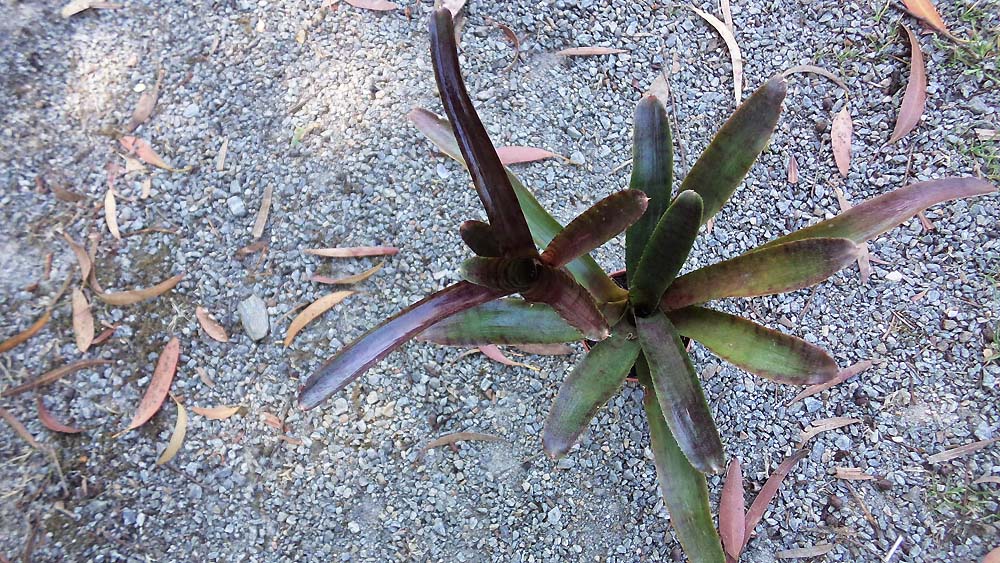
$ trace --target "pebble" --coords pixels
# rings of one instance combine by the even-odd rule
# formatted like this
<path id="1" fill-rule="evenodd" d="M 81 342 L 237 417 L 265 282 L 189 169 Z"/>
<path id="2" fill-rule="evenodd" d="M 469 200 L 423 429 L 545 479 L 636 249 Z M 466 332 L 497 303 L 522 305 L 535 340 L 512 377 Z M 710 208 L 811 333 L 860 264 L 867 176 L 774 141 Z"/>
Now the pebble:
<path id="1" fill-rule="evenodd" d="M 264 301 L 258 295 L 254 294 L 240 302 L 238 306 L 238 311 L 242 325 L 244 330 L 251 339 L 255 341 L 260 341 L 268 334 L 270 327 L 270 323 L 266 305 Z"/>
<path id="2" fill-rule="evenodd" d="M 234 217 L 245 217 L 247 214 L 247 209 L 243 200 L 240 196 L 232 196 L 225 201 L 230 211 Z"/>

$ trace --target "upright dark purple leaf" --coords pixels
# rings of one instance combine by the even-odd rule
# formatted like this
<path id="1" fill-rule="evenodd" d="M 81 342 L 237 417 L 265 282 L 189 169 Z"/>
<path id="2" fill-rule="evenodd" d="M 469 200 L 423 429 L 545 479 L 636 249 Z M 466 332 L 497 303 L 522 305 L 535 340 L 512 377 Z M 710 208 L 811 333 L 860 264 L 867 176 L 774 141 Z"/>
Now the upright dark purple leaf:
<path id="1" fill-rule="evenodd" d="M 573 279 L 565 270 L 544 266 L 541 271 L 539 282 L 526 291 L 522 291 L 521 295 L 530 301 L 548 304 L 569 324 L 580 331 L 587 339 L 599 341 L 609 336 L 610 328 L 608 322 L 596 304 L 590 293 Z"/>
<path id="2" fill-rule="evenodd" d="M 502 250 L 509 256 L 531 256 L 537 254 L 530 232 L 507 174 L 465 88 L 460 71 L 457 48 L 451 12 L 443 8 L 435 11 L 430 22 L 431 56 L 439 91 L 445 110 L 454 128 L 459 146 Z"/>
<path id="3" fill-rule="evenodd" d="M 368 369 L 406 341 L 438 321 L 459 312 L 503 296 L 504 292 L 493 290 L 466 282 L 459 282 L 427 297 L 367 332 L 332 357 L 308 379 L 299 394 L 299 407 L 306 410 L 316 407 L 329 397 L 343 389 Z"/>

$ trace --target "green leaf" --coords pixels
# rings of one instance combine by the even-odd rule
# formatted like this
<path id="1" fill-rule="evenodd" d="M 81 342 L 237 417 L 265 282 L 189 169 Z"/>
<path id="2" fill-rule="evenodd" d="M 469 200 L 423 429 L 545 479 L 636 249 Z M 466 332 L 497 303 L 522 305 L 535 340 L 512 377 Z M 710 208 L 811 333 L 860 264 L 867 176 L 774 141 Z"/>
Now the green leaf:
<path id="1" fill-rule="evenodd" d="M 440 96 L 446 113 L 451 120 L 459 146 L 497 239 L 505 255 L 516 257 L 536 256 L 537 252 L 529 230 L 506 172 L 466 90 L 460 71 L 457 45 L 451 12 L 444 7 L 433 12 L 430 22 L 431 57 Z"/>
<path id="2" fill-rule="evenodd" d="M 749 372 L 776 382 L 795 385 L 811 385 L 826 382 L 837 375 L 838 369 L 836 362 L 822 349 L 803 340 L 765 327 L 743 318 L 714 310 L 700 307 L 689 307 L 666 313 L 679 333 L 700 343 L 720 357 Z"/>
<path id="3" fill-rule="evenodd" d="M 639 344 L 627 330 L 617 332 L 609 338 L 596 344 L 565 379 L 560 388 L 546 420 L 542 441 L 544 451 L 553 458 L 559 458 L 566 454 L 587 427 L 596 413 L 621 387 L 639 353 Z"/>
<path id="4" fill-rule="evenodd" d="M 333 394 L 339 392 L 371 367 L 409 339 L 439 321 L 457 313 L 501 297 L 504 293 L 465 282 L 458 282 L 425 298 L 370 330 L 337 353 L 308 378 L 299 395 L 299 406 L 304 410 L 313 409 Z"/>
<path id="5" fill-rule="evenodd" d="M 694 191 L 685 191 L 680 193 L 664 213 L 648 241 L 638 265 L 630 282 L 630 297 L 638 315 L 647 315 L 655 309 L 664 293 L 674 280 L 687 258 L 700 227 L 703 205 L 701 197 Z"/>
<path id="6" fill-rule="evenodd" d="M 468 247 L 475 253 L 480 256 L 493 257 L 501 256 L 502 252 L 490 225 L 481 221 L 471 220 L 467 220 L 460 225 L 459 233 L 461 237 Z"/>
<path id="7" fill-rule="evenodd" d="M 899 225 L 929 207 L 945 201 L 982 195 L 996 192 L 996 188 L 988 182 L 974 178 L 952 177 L 915 183 L 908 186 L 868 200 L 833 218 L 802 229 L 771 241 L 759 248 L 766 248 L 792 241 L 814 238 L 846 238 L 858 243 L 870 240 Z"/>
<path id="8" fill-rule="evenodd" d="M 645 388 L 643 403 L 649 426 L 651 449 L 653 453 L 657 476 L 662 496 L 670 516 L 671 523 L 690 563 L 723 563 L 724 555 L 719 536 L 715 528 L 709 506 L 708 490 L 705 476 L 692 466 L 677 444 L 665 420 L 655 391 L 650 382 L 649 368 L 641 355 L 636 364 L 637 373 Z"/>
<path id="9" fill-rule="evenodd" d="M 673 158 L 672 141 L 669 120 L 662 104 L 653 96 L 646 96 L 639 102 L 634 113 L 633 138 L 633 168 L 629 188 L 644 192 L 650 199 L 645 214 L 626 231 L 626 268 L 629 273 L 635 272 L 647 242 L 662 215 L 670 203 L 672 190 Z"/>
<path id="10" fill-rule="evenodd" d="M 579 330 L 587 339 L 600 341 L 608 337 L 610 330 L 609 324 L 594 301 L 593 297 L 564 270 L 540 264 L 539 280 L 528 289 L 520 292 L 526 300 L 548 304 L 568 323 Z"/>
<path id="11" fill-rule="evenodd" d="M 536 244 L 544 249 L 563 228 L 539 203 L 531 193 L 510 170 L 505 169 Z M 588 255 L 580 257 L 566 265 L 567 270 L 602 303 L 621 301 L 627 298 L 627 292 L 615 284 L 593 259 Z M 466 165 L 448 121 L 425 109 L 417 108 L 408 113 L 408 117 L 422 133 L 444 153 L 464 166 Z"/>
<path id="12" fill-rule="evenodd" d="M 666 310 L 678 309 L 691 305 L 728 297 L 746 297 L 766 295 L 791 291 L 811 286 L 824 280 L 853 262 L 859 254 L 860 248 L 850 240 L 842 238 L 816 238 L 790 242 L 761 249 L 693 271 L 676 279 L 661 300 L 661 304 Z"/>
<path id="13" fill-rule="evenodd" d="M 651 381 L 666 421 L 678 445 L 695 468 L 703 472 L 720 472 L 724 466 L 724 454 L 722 444 L 697 376 L 678 333 L 668 318 L 662 312 L 658 311 L 650 316 L 636 318 L 640 344 L 650 370 Z"/>
<path id="14" fill-rule="evenodd" d="M 776 126 L 781 110 L 781 105 L 786 93 L 786 82 L 782 76 L 778 75 L 769 80 L 745 100 L 721 128 L 689 172 L 682 183 L 681 190 L 693 190 L 699 193 L 704 201 L 703 223 L 716 214 L 729 198 L 746 175 L 756 159 L 765 147 Z"/>
<path id="15" fill-rule="evenodd" d="M 644 193 L 636 190 L 624 190 L 607 197 L 596 203 L 570 223 L 552 239 L 542 254 L 542 260 L 551 266 L 560 267 L 580 256 L 589 253 L 623 231 L 644 213 L 647 205 L 647 198 Z"/>
<path id="16" fill-rule="evenodd" d="M 449 317 L 435 324 L 417 336 L 417 339 L 444 345 L 463 346 L 476 346 L 490 344 L 546 344 L 578 341 L 584 339 L 579 331 L 568 324 L 549 305 L 529 303 L 519 298 L 509 298 L 487 303 Z"/>

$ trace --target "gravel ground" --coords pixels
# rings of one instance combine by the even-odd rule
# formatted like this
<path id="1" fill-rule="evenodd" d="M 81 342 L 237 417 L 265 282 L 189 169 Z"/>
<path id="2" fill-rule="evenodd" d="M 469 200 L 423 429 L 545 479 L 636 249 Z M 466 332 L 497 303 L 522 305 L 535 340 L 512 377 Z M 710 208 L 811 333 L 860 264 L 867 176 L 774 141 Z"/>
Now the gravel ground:
<path id="1" fill-rule="evenodd" d="M 60 19 L 60 3 L 5 0 L 0 30 L 2 80 L 0 286 L 3 339 L 33 322 L 75 263 L 61 233 L 83 240 L 98 234 L 98 279 L 109 290 L 147 286 L 182 270 L 188 275 L 169 295 L 131 307 L 94 306 L 97 320 L 120 325 L 113 338 L 87 353 L 114 363 L 78 373 L 44 392 L 50 410 L 86 429 L 79 436 L 57 435 L 42 428 L 28 394 L 1 402 L 58 454 L 65 487 L 53 462 L 0 424 L 0 553 L 14 560 L 33 538 L 35 561 L 671 561 L 681 557 L 656 485 L 638 388 L 629 385 L 599 416 L 579 446 L 558 463 L 540 456 L 539 434 L 549 404 L 575 357 L 527 357 L 537 372 L 423 344 L 408 344 L 323 408 L 302 414 L 291 403 L 300 383 L 325 357 L 386 316 L 455 279 L 462 256 L 456 225 L 483 213 L 462 169 L 438 154 L 404 118 L 417 105 L 439 111 L 425 34 L 429 1 L 384 14 L 317 2 L 140 2 Z M 935 207 L 932 233 L 913 220 L 870 245 L 877 262 L 868 285 L 860 285 L 856 266 L 812 291 L 730 303 L 725 307 L 826 347 L 842 366 L 872 358 L 876 367 L 831 391 L 789 406 L 796 390 L 757 379 L 694 348 L 728 453 L 743 460 L 749 493 L 797 445 L 799 430 L 813 420 L 840 415 L 864 421 L 812 439 L 810 456 L 797 466 L 747 549 L 746 561 L 774 561 L 778 551 L 832 542 L 828 561 L 879 561 L 901 537 L 895 561 L 978 561 L 997 542 L 997 485 L 970 485 L 977 477 L 1000 474 L 1000 447 L 992 446 L 948 463 L 929 465 L 928 455 L 1000 433 L 998 365 L 983 360 L 1000 312 L 996 284 L 1000 253 L 995 195 Z M 794 76 L 777 134 L 742 188 L 697 245 L 692 265 L 710 264 L 837 211 L 836 186 L 857 202 L 918 179 L 980 173 L 997 177 L 996 144 L 976 142 L 973 127 L 998 129 L 998 60 L 971 61 L 946 42 L 922 35 L 930 80 L 928 108 L 920 126 L 900 144 L 886 148 L 907 74 L 908 49 L 895 30 L 901 14 L 878 1 L 731 0 L 749 90 L 791 64 L 819 64 L 842 75 L 851 89 L 855 159 L 848 179 L 835 173 L 828 125 L 846 98 L 834 84 L 814 76 Z M 661 69 L 669 72 L 681 175 L 734 107 L 728 54 L 716 33 L 681 3 L 563 1 L 471 2 L 462 32 L 466 79 L 496 143 L 540 146 L 572 157 L 577 166 L 554 160 L 517 167 L 543 203 L 562 221 L 627 183 L 632 107 Z M 218 422 L 193 415 L 182 451 L 164 467 L 154 463 L 173 429 L 177 408 L 169 401 L 149 424 L 120 437 L 150 379 L 158 352 L 173 334 L 182 341 L 181 363 L 172 390 L 189 405 L 245 404 L 246 413 Z M 122 163 L 112 136 L 126 125 L 141 89 L 154 86 L 159 65 L 165 73 L 153 119 L 136 131 L 166 159 L 189 173 L 134 172 L 118 182 L 118 221 L 125 234 L 153 227 L 176 229 L 111 239 L 102 216 L 108 162 Z M 330 291 L 306 280 L 312 274 L 358 273 L 376 261 L 322 259 L 300 253 L 302 247 L 396 245 L 402 250 L 352 296 L 302 332 L 290 349 L 281 346 L 290 310 Z M 68 298 L 63 300 L 42 333 L 0 358 L 2 388 L 81 356 L 73 344 Z M 990 2 L 940 0 L 940 8 L 959 36 L 1000 27 L 998 13 L 968 13 Z M 233 257 L 246 244 L 265 188 L 274 188 L 265 254 Z M 242 329 L 237 306 L 251 295 L 264 301 L 272 332 L 257 343 Z M 426 441 L 452 431 L 489 432 L 504 440 L 419 453 Z M 194 319 L 197 305 L 205 306 L 233 335 L 226 345 L 207 338 Z M 624 47 L 626 55 L 565 59 L 552 53 L 577 44 Z M 620 269 L 624 249 L 618 239 L 595 254 L 608 269 Z M 495 22 L 503 22 L 522 37 L 520 62 L 507 72 L 513 52 Z M 832 477 L 836 467 L 860 467 L 878 480 L 846 482 Z M 53 197 L 53 185 L 75 190 L 87 200 L 70 204 Z M 285 419 L 288 441 L 264 421 L 266 412 Z M 797 158 L 802 182 L 786 182 L 788 156 Z M 24 288 L 40 279 L 50 252 L 53 272 L 34 292 Z M 220 171 L 216 156 L 227 139 L 229 152 Z M 201 368 L 216 382 L 211 388 L 197 375 Z M 709 480 L 714 500 L 722 480 Z M 148 178 L 152 195 L 139 197 Z"/>

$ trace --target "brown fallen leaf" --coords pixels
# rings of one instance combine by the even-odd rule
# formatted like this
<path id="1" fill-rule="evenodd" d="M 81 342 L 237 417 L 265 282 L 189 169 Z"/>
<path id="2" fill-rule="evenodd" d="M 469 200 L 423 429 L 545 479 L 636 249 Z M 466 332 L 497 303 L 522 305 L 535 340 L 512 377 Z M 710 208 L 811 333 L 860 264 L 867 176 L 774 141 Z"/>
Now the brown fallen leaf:
<path id="1" fill-rule="evenodd" d="M 979 478 L 978 478 L 971 483 L 975 485 L 989 483 L 1000 485 L 1000 476 L 985 475 Z"/>
<path id="2" fill-rule="evenodd" d="M 838 479 L 847 480 L 874 480 L 876 477 L 866 473 L 862 469 L 854 467 L 836 467 L 834 476 Z"/>
<path id="3" fill-rule="evenodd" d="M 823 432 L 839 428 L 849 425 L 862 422 L 862 419 L 842 417 L 832 417 L 830 418 L 822 419 L 814 422 L 800 433 L 800 446 L 804 444 L 812 438 Z"/>
<path id="4" fill-rule="evenodd" d="M 950 38 L 956 39 L 950 32 L 935 6 L 931 0 L 903 0 L 903 4 L 910 13 L 920 19 L 929 26 L 944 34 Z"/>
<path id="5" fill-rule="evenodd" d="M 200 380 L 207 386 L 211 388 L 215 388 L 215 383 L 208 374 L 206 369 L 200 366 L 195 368 L 196 373 L 198 374 Z"/>
<path id="6" fill-rule="evenodd" d="M 375 266 L 363 272 L 338 278 L 333 278 L 325 276 L 314 275 L 310 277 L 310 281 L 317 283 L 346 285 L 359 283 L 367 279 L 383 268 L 385 262 L 380 262 Z"/>
<path id="7" fill-rule="evenodd" d="M 795 465 L 808 455 L 808 451 L 800 449 L 781 462 L 778 467 L 768 478 L 746 513 L 746 526 L 744 536 L 744 549 L 749 541 L 752 533 L 761 520 L 768 506 L 776 495 L 781 483 Z"/>
<path id="8" fill-rule="evenodd" d="M 155 152 L 147 141 L 133 136 L 124 136 L 119 139 L 119 142 L 126 151 L 133 153 L 142 161 L 153 166 L 172 172 L 184 172 L 190 170 L 190 167 L 179 169 L 170 165 L 165 161 Z"/>
<path id="9" fill-rule="evenodd" d="M 36 402 L 39 420 L 46 428 L 55 432 L 71 434 L 79 433 L 84 430 L 64 424 L 53 416 L 49 410 L 45 406 L 42 398 L 40 395 L 36 397 Z"/>
<path id="10" fill-rule="evenodd" d="M 221 420 L 226 419 L 240 412 L 243 407 L 240 405 L 227 405 L 229 406 L 205 407 L 192 407 L 191 409 L 194 413 L 212 420 Z"/>
<path id="11" fill-rule="evenodd" d="M 259 240 L 241 248 L 234 253 L 235 258 L 243 258 L 247 256 L 267 249 L 268 245 L 267 241 Z"/>
<path id="12" fill-rule="evenodd" d="M 74 288 L 72 295 L 72 324 L 74 332 L 76 344 L 80 352 L 86 352 L 94 341 L 94 319 L 92 314 L 90 305 L 83 293 L 79 288 Z"/>
<path id="13" fill-rule="evenodd" d="M 229 139 L 224 137 L 216 158 L 216 168 L 217 172 L 222 172 L 224 171 L 226 156 L 227 158 Z"/>
<path id="14" fill-rule="evenodd" d="M 872 270 L 871 267 L 871 256 L 867 241 L 862 241 L 858 246 L 860 250 L 858 256 L 857 260 L 859 268 L 860 281 L 862 285 L 866 285 L 870 278 Z M 852 204 L 846 197 L 843 191 L 839 188 L 833 188 L 842 212 L 845 212 L 852 208 Z"/>
<path id="15" fill-rule="evenodd" d="M 23 343 L 40 331 L 51 318 L 51 310 L 46 310 L 33 324 L 23 331 L 0 343 L 0 353 L 6 352 Z"/>
<path id="16" fill-rule="evenodd" d="M 982 561 L 982 563 L 1000 563 L 1000 546 L 991 551 L 986 555 Z"/>
<path id="17" fill-rule="evenodd" d="M 181 449 L 186 433 L 188 422 L 188 416 L 185 408 L 176 398 L 171 395 L 178 409 L 177 418 L 175 426 L 166 448 L 156 461 L 156 465 L 162 465 L 172 460 Z"/>
<path id="18" fill-rule="evenodd" d="M 90 347 L 99 346 L 105 342 L 113 336 L 118 327 L 119 326 L 114 326 L 104 329 L 100 334 L 95 337 Z"/>
<path id="19" fill-rule="evenodd" d="M 558 158 L 567 160 L 562 156 L 547 150 L 532 147 L 520 146 L 505 146 L 495 149 L 498 155 L 504 165 L 533 162 L 551 158 Z"/>
<path id="20" fill-rule="evenodd" d="M 225 343 L 230 341 L 228 335 L 222 325 L 212 318 L 206 309 L 197 305 L 195 312 L 196 316 L 201 326 L 208 336 L 217 341 Z"/>
<path id="21" fill-rule="evenodd" d="M 111 305 L 120 306 L 130 305 L 159 296 L 175 287 L 183 278 L 186 273 L 182 273 L 167 279 L 151 287 L 147 288 L 110 293 L 104 292 L 95 292 L 95 296 L 100 300 Z"/>
<path id="22" fill-rule="evenodd" d="M 743 78 L 743 60 L 739 46 L 736 41 L 733 33 L 724 23 L 714 16 L 694 6 L 689 7 L 694 11 L 714 28 L 720 35 L 726 44 L 730 54 L 734 84 L 734 91 L 735 101 L 738 106 L 742 100 Z"/>
<path id="23" fill-rule="evenodd" d="M 304 327 L 326 311 L 354 293 L 353 291 L 338 291 L 322 297 L 313 302 L 307 307 L 293 320 L 288 329 L 283 343 L 285 347 L 289 346 L 296 336 Z"/>
<path id="24" fill-rule="evenodd" d="M 265 188 L 261 203 L 257 213 L 254 226 L 252 230 L 252 236 L 254 239 L 258 239 L 262 236 L 265 229 L 270 209 L 272 203 L 273 189 L 270 185 Z"/>
<path id="25" fill-rule="evenodd" d="M 980 450 L 996 442 L 999 438 L 995 438 L 987 440 L 982 440 L 947 450 L 933 455 L 928 458 L 928 463 L 936 463 L 953 460 L 957 458 Z"/>
<path id="26" fill-rule="evenodd" d="M 0 407 L 0 418 L 3 418 L 21 438 L 34 448 L 41 451 L 45 451 L 45 448 L 36 440 L 22 423 L 11 413 L 6 409 Z"/>
<path id="27" fill-rule="evenodd" d="M 846 178 L 848 175 L 851 159 L 851 147 L 853 132 L 853 124 L 848 106 L 845 104 L 841 111 L 834 117 L 831 130 L 831 138 L 834 157 L 837 167 L 841 175 Z"/>
<path id="28" fill-rule="evenodd" d="M 539 371 L 539 367 L 509 359 L 496 345 L 491 344 L 489 345 L 479 346 L 478 349 L 482 354 L 492 360 L 508 366 L 517 367 L 523 367 L 533 371 Z"/>
<path id="29" fill-rule="evenodd" d="M 904 93 L 900 109 L 892 135 L 887 144 L 893 144 L 909 133 L 918 124 L 925 107 L 926 99 L 927 80 L 923 55 L 916 37 L 911 30 L 904 25 L 900 24 L 908 38 L 911 50 L 910 67 L 910 75 Z"/>
<path id="30" fill-rule="evenodd" d="M 109 188 L 106 193 L 104 201 L 104 210 L 106 223 L 110 233 L 117 239 L 121 241 L 121 236 L 116 216 L 116 202 L 113 189 Z"/>
<path id="31" fill-rule="evenodd" d="M 466 3 L 466 0 L 441 0 L 441 7 L 448 9 L 452 13 L 453 17 L 458 15 L 458 12 L 463 8 Z"/>
<path id="32" fill-rule="evenodd" d="M 146 391 L 130 423 L 123 433 L 139 427 L 148 421 L 160 408 L 168 393 L 175 374 L 180 354 L 180 344 L 177 337 L 172 337 L 165 346 L 160 355 L 153 375 Z"/>
<path id="33" fill-rule="evenodd" d="M 69 203 L 77 203 L 86 200 L 86 196 L 58 185 L 53 185 L 49 188 L 57 200 Z"/>
<path id="34" fill-rule="evenodd" d="M 102 365 L 111 364 L 111 360 L 95 359 L 85 359 L 69 363 L 49 371 L 35 379 L 6 390 L 0 393 L 1 397 L 10 397 L 46 385 L 50 384 L 74 372 L 91 367 Z"/>
<path id="35" fill-rule="evenodd" d="M 284 433 L 285 427 L 285 423 L 275 415 L 269 412 L 265 411 L 261 413 L 262 420 L 265 424 L 278 430 Z"/>
<path id="36" fill-rule="evenodd" d="M 392 2 L 385 0 L 345 0 L 346 3 L 358 8 L 376 11 L 389 11 L 397 9 L 398 5 Z"/>
<path id="37" fill-rule="evenodd" d="M 568 355 L 574 352 L 573 348 L 565 344 L 560 344 L 519 344 L 514 347 L 527 354 L 547 356 L 553 356 Z"/>
<path id="38" fill-rule="evenodd" d="M 840 384 L 861 373 L 869 369 L 875 364 L 870 360 L 863 360 L 852 365 L 838 372 L 837 376 L 827 382 L 810 386 L 805 389 L 793 398 L 789 403 L 790 404 L 821 392 Z"/>
<path id="39" fill-rule="evenodd" d="M 324 257 L 333 257 L 337 258 L 348 257 L 362 257 L 373 256 L 394 255 L 398 253 L 399 249 L 395 247 L 381 246 L 366 246 L 364 247 L 326 248 L 304 249 L 303 253 Z"/>
<path id="40" fill-rule="evenodd" d="M 794 155 L 790 154 L 787 167 L 787 179 L 789 183 L 794 185 L 798 183 L 799 179 L 798 166 L 797 161 Z"/>
<path id="41" fill-rule="evenodd" d="M 555 54 L 565 56 L 595 56 L 624 53 L 628 51 L 624 49 L 603 47 L 575 47 L 571 48 L 567 48 L 559 51 Z"/>
<path id="42" fill-rule="evenodd" d="M 733 457 L 730 462 L 719 501 L 719 530 L 723 546 L 727 555 L 735 561 L 739 559 L 745 540 L 745 525 L 746 516 L 745 511 L 744 488 L 740 463 L 737 458 Z"/>
<path id="43" fill-rule="evenodd" d="M 783 550 L 775 553 L 775 557 L 779 559 L 801 559 L 817 557 L 828 553 L 833 550 L 834 544 L 825 543 L 813 546 Z"/>
<path id="44" fill-rule="evenodd" d="M 121 4 L 96 0 L 72 0 L 59 11 L 62 18 L 67 19 L 77 14 L 90 9 L 116 9 L 122 7 Z"/>
<path id="45" fill-rule="evenodd" d="M 1000 140 L 1000 130 L 990 129 L 977 128 L 973 131 L 975 131 L 977 138 L 981 141 L 996 141 Z"/>
<path id="46" fill-rule="evenodd" d="M 798 73 L 813 73 L 824 77 L 832 81 L 847 93 L 849 91 L 846 85 L 841 78 L 832 72 L 820 67 L 812 65 L 796 65 L 786 70 L 782 73 L 783 77 Z"/>
<path id="47" fill-rule="evenodd" d="M 157 78 L 154 86 L 150 89 L 143 92 L 140 97 L 133 112 L 131 119 L 124 132 L 130 133 L 150 118 L 157 102 L 164 74 L 164 69 L 158 65 L 157 74 Z"/>
<path id="48" fill-rule="evenodd" d="M 92 264 L 85 248 L 80 244 L 75 241 L 67 234 L 63 232 L 63 236 L 69 245 L 76 258 L 81 271 L 81 278 L 86 282 L 90 276 Z"/>
<path id="49" fill-rule="evenodd" d="M 508 42 L 512 45 L 514 52 L 511 62 L 505 67 L 504 72 L 508 72 L 516 65 L 519 60 L 520 52 L 520 40 L 514 31 L 508 26 L 501 22 L 492 22 L 501 30 Z"/>
<path id="50" fill-rule="evenodd" d="M 503 441 L 503 438 L 495 435 L 475 432 L 454 432 L 432 440 L 422 447 L 417 458 L 423 458 L 427 451 L 439 447 L 454 444 L 461 441 L 481 441 L 492 442 Z"/>

